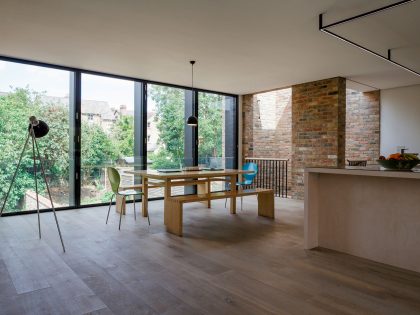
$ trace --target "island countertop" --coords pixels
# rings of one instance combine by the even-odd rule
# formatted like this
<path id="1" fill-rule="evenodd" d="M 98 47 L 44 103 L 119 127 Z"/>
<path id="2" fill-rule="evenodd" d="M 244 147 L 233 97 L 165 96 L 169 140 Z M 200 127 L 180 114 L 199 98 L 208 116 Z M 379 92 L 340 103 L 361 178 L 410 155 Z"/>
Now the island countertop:
<path id="1" fill-rule="evenodd" d="M 309 249 L 317 247 L 327 248 L 413 271 L 420 272 L 420 180 L 420 171 L 389 171 L 383 170 L 377 167 L 317 168 L 305 168 L 305 215 L 304 222 L 305 248 Z"/>
<path id="2" fill-rule="evenodd" d="M 402 171 L 386 170 L 377 165 L 371 165 L 373 166 L 361 167 L 354 167 L 336 168 L 314 167 L 305 168 L 305 172 L 314 173 L 333 174 L 350 175 L 365 176 L 386 177 L 399 178 L 416 179 L 420 179 L 420 168 L 415 168 L 410 171 Z"/>

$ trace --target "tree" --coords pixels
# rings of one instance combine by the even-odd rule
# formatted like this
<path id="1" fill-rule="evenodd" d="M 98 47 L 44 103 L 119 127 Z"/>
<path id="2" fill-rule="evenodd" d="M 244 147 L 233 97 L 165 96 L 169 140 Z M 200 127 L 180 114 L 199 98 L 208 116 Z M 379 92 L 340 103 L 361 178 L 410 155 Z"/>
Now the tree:
<path id="1" fill-rule="evenodd" d="M 69 184 L 69 162 L 72 154 L 69 150 L 69 108 L 65 105 L 58 102 L 46 102 L 45 93 L 32 92 L 28 87 L 15 89 L 6 95 L 0 96 L 0 116 L 3 120 L 0 124 L 0 199 L 2 204 L 11 180 L 27 134 L 28 122 L 28 117 L 34 115 L 47 122 L 50 128 L 49 134 L 38 142 L 47 173 L 48 180 L 52 187 L 61 192 L 65 191 Z M 153 161 L 153 168 L 167 168 L 178 167 L 184 158 L 185 99 L 184 90 L 168 87 L 155 85 L 148 90 L 150 96 L 156 105 L 156 116 L 157 128 L 159 133 L 158 148 L 155 152 L 149 154 L 149 159 Z M 100 186 L 101 171 L 105 165 L 112 163 L 120 157 L 133 155 L 134 139 L 134 122 L 132 117 L 121 116 L 111 130 L 111 134 L 107 134 L 101 126 L 82 121 L 81 154 L 84 180 L 89 185 Z M 199 147 L 199 155 L 202 160 L 222 156 L 223 96 L 206 93 L 200 93 L 199 106 L 199 136 L 201 140 Z M 23 198 L 27 190 L 34 189 L 33 162 L 29 147 L 24 156 L 6 207 L 7 211 L 18 211 L 23 208 Z M 40 193 L 45 193 L 45 188 L 39 176 Z"/>
<path id="2" fill-rule="evenodd" d="M 0 116 L 2 120 L 0 127 L 0 199 L 2 205 L 13 175 L 26 138 L 28 134 L 28 117 L 34 115 L 48 123 L 50 130 L 48 135 L 38 140 L 38 144 L 50 186 L 68 195 L 69 165 L 70 157 L 72 152 L 69 152 L 69 111 L 68 107 L 60 103 L 45 102 L 45 94 L 32 91 L 28 88 L 17 88 L 6 95 L 0 96 Z M 83 164 L 97 167 L 114 160 L 118 157 L 115 147 L 110 137 L 98 126 L 82 123 L 82 160 Z M 27 190 L 34 189 L 33 163 L 30 145 L 23 156 L 22 162 L 7 202 L 6 211 L 16 211 L 23 210 L 23 198 Z M 38 175 L 39 193 L 45 193 L 45 186 L 39 172 Z M 89 175 L 94 176 L 98 174 L 97 168 L 90 171 Z"/>
<path id="3" fill-rule="evenodd" d="M 104 131 L 101 126 L 95 124 L 91 124 L 87 122 L 82 122 L 81 154 L 83 171 L 83 179 L 88 182 L 97 180 L 100 177 L 101 169 L 105 167 L 105 164 L 110 164 L 118 158 L 118 155 L 114 145 L 111 139 Z"/>
<path id="4" fill-rule="evenodd" d="M 43 156 L 43 161 L 46 173 L 50 175 L 50 180 L 57 185 L 66 185 L 68 181 L 69 175 L 69 117 L 68 108 L 62 105 L 57 106 L 54 102 L 40 105 L 40 119 L 45 120 L 49 126 L 50 130 L 46 138 L 39 141 L 40 152 Z"/>
<path id="5" fill-rule="evenodd" d="M 149 89 L 150 96 L 156 105 L 156 114 L 155 119 L 157 123 L 157 128 L 159 132 L 159 138 L 158 143 L 159 147 L 156 152 L 155 152 L 148 157 L 153 161 L 153 168 L 179 167 L 179 164 L 184 160 L 184 128 L 185 124 L 184 119 L 184 90 L 163 86 L 154 85 L 153 88 Z"/>
<path id="6" fill-rule="evenodd" d="M 149 153 L 149 159 L 153 161 L 153 168 L 159 168 L 178 167 L 184 158 L 185 99 L 184 90 L 155 85 L 149 90 L 149 94 L 156 105 L 156 114 L 157 128 L 159 132 L 159 148 L 152 154 Z M 223 96 L 215 94 L 201 93 L 199 95 L 199 126 L 198 124 L 200 142 L 199 145 L 199 152 L 200 160 L 207 162 L 210 157 L 222 157 L 222 137 L 223 119 L 222 115 L 223 109 Z"/>
<path id="7" fill-rule="evenodd" d="M 205 161 L 212 157 L 222 157 L 223 131 L 223 96 L 215 94 L 201 93 L 199 100 L 199 137 L 200 141 L 199 146 L 199 155 L 200 159 Z"/>
<path id="8" fill-rule="evenodd" d="M 14 173 L 16 169 L 17 162 L 22 151 L 25 140 L 28 134 L 28 118 L 32 115 L 39 116 L 41 113 L 41 95 L 35 92 L 31 92 L 28 88 L 25 89 L 19 88 L 10 93 L 0 97 L 0 117 L 2 117 L 2 122 L 0 125 L 0 148 L 1 152 L 0 169 L 0 192 L 2 203 L 9 187 Z M 14 185 L 7 202 L 6 209 L 14 209 L 22 207 L 22 199 L 26 191 L 34 186 L 33 167 L 33 163 L 32 156 L 30 152 L 32 148 L 28 147 L 23 156 L 20 169 L 17 174 Z M 46 147 L 40 142 L 40 151 Z M 40 192 L 44 189 L 42 183 L 40 183 Z"/>
<path id="9" fill-rule="evenodd" d="M 119 153 L 119 157 L 132 156 L 134 151 L 134 121 L 132 117 L 128 116 L 120 116 L 113 127 L 112 132 L 113 140 L 116 146 L 117 152 Z"/>

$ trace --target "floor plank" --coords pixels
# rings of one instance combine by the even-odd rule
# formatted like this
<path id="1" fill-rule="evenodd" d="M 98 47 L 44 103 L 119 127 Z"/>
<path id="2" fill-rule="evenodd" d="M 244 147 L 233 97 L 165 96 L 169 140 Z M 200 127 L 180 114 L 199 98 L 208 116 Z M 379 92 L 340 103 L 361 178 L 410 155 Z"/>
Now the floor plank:
<path id="1" fill-rule="evenodd" d="M 303 203 L 298 201 L 276 198 L 276 220 L 257 217 L 256 197 L 244 197 L 243 210 L 232 216 L 222 200 L 213 201 L 213 209 L 204 208 L 202 204 L 187 204 L 184 208 L 185 225 L 183 239 L 166 233 L 163 223 L 163 201 L 156 201 L 149 204 L 152 226 L 138 214 L 136 222 L 131 210 L 123 219 L 122 230 L 118 230 L 118 215 L 112 210 L 109 224 L 105 224 L 107 207 L 90 208 L 57 212 L 67 251 L 63 253 L 52 213 L 41 214 L 42 239 L 38 240 L 37 215 L 0 218 L 0 314 L 5 314 L 200 314 L 416 314 L 420 314 L 420 275 L 363 259 L 323 249 L 303 251 Z"/>

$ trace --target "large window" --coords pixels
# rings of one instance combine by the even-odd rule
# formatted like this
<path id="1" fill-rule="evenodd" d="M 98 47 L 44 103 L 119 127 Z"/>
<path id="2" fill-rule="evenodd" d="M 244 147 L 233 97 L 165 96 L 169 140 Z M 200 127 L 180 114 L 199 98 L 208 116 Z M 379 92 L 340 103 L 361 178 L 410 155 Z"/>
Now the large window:
<path id="1" fill-rule="evenodd" d="M 51 191 L 54 204 L 56 208 L 74 206 L 74 196 L 70 181 L 74 168 L 73 153 L 70 148 L 69 123 L 70 103 L 69 99 L 70 89 L 70 72 L 3 61 L 0 62 L 0 202 L 2 206 L 14 173 L 28 133 L 28 118 L 33 115 L 47 123 L 51 129 L 45 137 L 37 139 L 47 178 Z M 40 171 L 36 177 L 38 184 L 38 196 L 36 194 L 34 168 L 32 156 L 32 146 L 30 142 L 24 155 L 5 208 L 5 212 L 16 212 L 36 209 L 36 202 L 37 196 L 41 208 L 51 208 L 43 178 Z M 40 166 L 37 160 L 37 167 L 39 171 Z"/>
<path id="2" fill-rule="evenodd" d="M 147 113 L 147 169 L 183 168 L 186 164 L 185 155 L 185 110 L 186 90 L 177 88 L 153 84 L 148 84 Z M 163 189 L 153 189 L 149 193 L 150 197 L 163 197 Z M 173 194 L 180 194 L 184 193 L 184 186 L 173 188 Z"/>
<path id="3" fill-rule="evenodd" d="M 110 201 L 111 194 L 106 171 L 106 166 L 113 166 L 117 168 L 122 176 L 122 185 L 128 186 L 133 184 L 133 175 L 125 174 L 126 170 L 133 169 L 135 162 L 134 141 L 134 82 L 101 76 L 82 74 L 81 123 L 81 204 L 90 204 Z"/>
<path id="4" fill-rule="evenodd" d="M 148 158 L 147 165 L 147 169 L 179 168 L 184 166 L 184 159 L 185 109 L 185 94 L 183 89 L 169 87 L 152 84 L 148 84 L 147 119 L 147 134 L 148 138 L 147 145 Z"/>
<path id="5" fill-rule="evenodd" d="M 38 139 L 47 178 L 56 208 L 76 207 L 107 203 L 111 194 L 106 169 L 110 166 L 116 167 L 122 176 L 122 186 L 132 186 L 140 183 L 140 179 L 127 172 L 129 170 L 178 168 L 197 165 L 221 168 L 236 168 L 237 145 L 236 140 L 236 97 L 149 82 L 141 80 L 125 78 L 50 65 L 44 65 L 22 60 L 0 57 L 0 206 L 2 206 L 27 136 L 28 118 L 33 115 L 46 122 L 50 128 L 48 135 Z M 40 200 L 40 208 L 51 208 L 43 178 L 39 172 L 36 178 L 38 183 L 38 195 L 35 191 L 35 178 L 30 146 L 25 152 L 4 212 L 32 211 L 36 209 L 36 198 Z M 186 125 L 186 119 L 191 115 L 198 116 L 199 124 L 197 128 Z M 172 194 L 194 193 L 194 187 L 176 187 Z M 154 189 L 149 192 L 149 198 L 163 197 L 163 189 Z M 213 184 L 213 190 L 224 189 L 223 184 Z"/>
<path id="6" fill-rule="evenodd" d="M 236 168 L 236 102 L 235 98 L 218 94 L 198 92 L 198 117 L 199 121 L 198 130 L 198 164 L 204 167 L 217 168 Z M 223 182 L 212 182 L 212 191 L 223 190 L 224 186 Z"/>

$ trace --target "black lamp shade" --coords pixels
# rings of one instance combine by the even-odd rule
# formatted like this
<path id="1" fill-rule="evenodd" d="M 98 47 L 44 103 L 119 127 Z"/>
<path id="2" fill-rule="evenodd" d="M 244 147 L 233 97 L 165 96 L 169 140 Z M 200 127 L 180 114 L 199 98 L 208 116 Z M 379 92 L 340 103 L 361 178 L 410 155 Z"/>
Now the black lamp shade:
<path id="1" fill-rule="evenodd" d="M 33 126 L 34 134 L 36 138 L 40 138 L 43 137 L 48 134 L 49 130 L 49 126 L 43 121 L 42 120 L 38 120 L 38 124 L 34 126 Z M 28 129 L 29 132 L 32 126 L 31 124 L 29 124 Z"/>
<path id="2" fill-rule="evenodd" d="M 198 121 L 197 117 L 193 116 L 189 116 L 191 117 L 188 117 L 187 121 L 187 125 L 192 126 L 196 126 L 198 125 Z"/>

